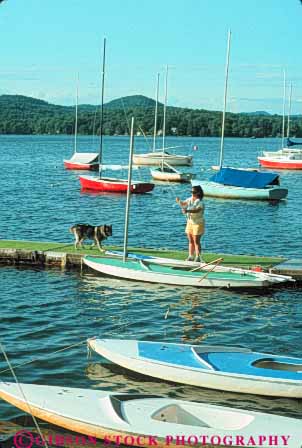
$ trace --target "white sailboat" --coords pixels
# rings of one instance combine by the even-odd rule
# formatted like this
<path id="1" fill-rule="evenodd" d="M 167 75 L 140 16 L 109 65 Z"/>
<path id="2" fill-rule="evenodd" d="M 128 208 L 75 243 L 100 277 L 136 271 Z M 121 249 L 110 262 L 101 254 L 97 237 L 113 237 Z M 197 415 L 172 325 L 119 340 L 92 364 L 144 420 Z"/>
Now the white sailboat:
<path id="1" fill-rule="evenodd" d="M 99 165 L 99 154 L 94 152 L 77 152 L 77 143 L 78 121 L 78 96 L 79 75 L 77 78 L 76 99 L 75 114 L 75 122 L 74 145 L 74 152 L 71 158 L 67 160 L 64 160 L 64 166 L 66 169 L 77 170 L 97 170 Z"/>
<path id="2" fill-rule="evenodd" d="M 157 76 L 156 103 L 155 110 L 154 133 L 153 138 L 153 148 L 152 152 L 140 154 L 133 154 L 133 163 L 136 165 L 159 166 L 163 168 L 163 167 L 166 162 L 170 167 L 167 168 L 171 171 L 171 165 L 178 166 L 183 166 L 192 165 L 192 156 L 170 154 L 167 150 L 173 148 L 166 148 L 165 145 L 166 123 L 167 92 L 168 67 L 167 65 L 166 70 L 165 95 L 164 109 L 163 124 L 163 136 L 162 145 L 163 145 L 161 150 L 156 150 L 157 120 L 158 104 L 159 82 L 159 73 Z M 151 173 L 153 178 L 152 171 Z"/>
<path id="3" fill-rule="evenodd" d="M 192 186 L 198 185 L 202 187 L 205 196 L 229 199 L 260 200 L 270 200 L 275 201 L 287 198 L 288 190 L 279 186 L 279 176 L 275 173 L 263 173 L 244 169 L 226 168 L 223 167 L 224 153 L 224 137 L 225 121 L 227 98 L 230 54 L 231 31 L 229 31 L 228 36 L 225 79 L 224 98 L 220 152 L 219 170 L 209 181 L 195 180 L 191 181 Z"/>

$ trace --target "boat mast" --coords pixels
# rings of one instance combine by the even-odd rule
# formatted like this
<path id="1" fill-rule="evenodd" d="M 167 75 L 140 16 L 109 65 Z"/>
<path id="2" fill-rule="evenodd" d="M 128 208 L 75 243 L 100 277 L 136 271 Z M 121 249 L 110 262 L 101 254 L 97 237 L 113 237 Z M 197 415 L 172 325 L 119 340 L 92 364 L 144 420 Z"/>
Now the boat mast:
<path id="1" fill-rule="evenodd" d="M 284 68 L 283 73 L 283 111 L 282 128 L 282 149 L 284 148 L 285 132 L 285 112 L 286 94 L 286 72 Z"/>
<path id="2" fill-rule="evenodd" d="M 228 33 L 227 54 L 226 61 L 225 78 L 224 99 L 223 115 L 222 120 L 221 142 L 220 153 L 219 169 L 221 169 L 222 168 L 224 152 L 224 139 L 225 121 L 226 107 L 227 95 L 228 83 L 229 67 L 230 47 L 231 36 L 231 32 L 229 29 Z"/>
<path id="3" fill-rule="evenodd" d="M 165 148 L 165 144 L 166 128 L 166 116 L 167 98 L 168 79 L 168 64 L 166 67 L 165 86 L 165 93 L 164 106 L 163 125 L 163 145 L 162 150 L 164 153 Z"/>
<path id="4" fill-rule="evenodd" d="M 79 81 L 79 72 L 77 75 L 76 92 L 76 99 L 75 116 L 75 126 L 74 143 L 74 153 L 77 153 L 77 137 L 78 119 L 78 99 Z"/>
<path id="5" fill-rule="evenodd" d="M 289 139 L 290 131 L 290 121 L 291 109 L 292 93 L 292 84 L 291 82 L 290 87 L 289 99 L 288 108 L 288 113 L 287 130 L 287 139 Z"/>
<path id="6" fill-rule="evenodd" d="M 99 176 L 101 179 L 102 169 L 102 159 L 103 139 L 103 119 L 104 99 L 104 93 L 105 73 L 105 69 L 106 49 L 106 38 L 104 38 L 103 45 L 103 50 L 102 71 L 102 79 L 101 100 L 101 107 L 100 128 L 100 136 L 99 157 Z"/>
<path id="7" fill-rule="evenodd" d="M 157 121 L 158 109 L 159 91 L 159 85 L 160 75 L 161 74 L 157 73 L 157 79 L 156 96 L 155 114 L 154 123 L 154 128 L 153 145 L 153 152 L 154 152 L 156 148 L 156 144 L 157 126 Z"/>
<path id="8" fill-rule="evenodd" d="M 133 116 L 131 120 L 130 143 L 129 161 L 128 168 L 128 181 L 127 192 L 126 205 L 125 220 L 124 237 L 123 260 L 125 263 L 127 256 L 128 236 L 129 216 L 130 204 L 131 186 L 132 170 L 133 158 L 134 136 L 134 118 Z"/>

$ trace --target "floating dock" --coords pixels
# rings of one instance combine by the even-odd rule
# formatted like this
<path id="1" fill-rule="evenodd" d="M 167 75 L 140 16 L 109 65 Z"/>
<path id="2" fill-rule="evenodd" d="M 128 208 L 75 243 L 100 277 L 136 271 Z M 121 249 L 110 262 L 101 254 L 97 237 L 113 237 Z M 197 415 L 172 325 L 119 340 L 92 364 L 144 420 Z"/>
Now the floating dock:
<path id="1" fill-rule="evenodd" d="M 78 269 L 82 267 L 82 259 L 84 255 L 93 255 L 102 257 L 106 257 L 96 249 L 90 249 L 89 245 L 85 245 L 85 249 L 76 250 L 73 244 L 49 242 L 9 240 L 0 240 L 0 264 L 22 266 L 22 265 L 44 267 L 59 266 L 63 268 Z M 284 269 L 302 277 L 302 260 L 300 260 L 300 269 L 298 262 L 295 266 L 295 270 L 290 264 L 290 260 L 280 257 L 272 257 L 249 255 L 239 255 L 215 253 L 203 253 L 203 257 L 206 262 L 210 262 L 218 258 L 223 258 L 222 265 L 247 268 L 253 268 L 258 267 L 265 271 L 284 273 Z M 187 251 L 178 251 L 162 249 L 142 248 L 129 247 L 129 251 L 142 254 L 184 260 L 187 255 Z M 105 246 L 109 250 L 121 250 L 121 247 Z"/>

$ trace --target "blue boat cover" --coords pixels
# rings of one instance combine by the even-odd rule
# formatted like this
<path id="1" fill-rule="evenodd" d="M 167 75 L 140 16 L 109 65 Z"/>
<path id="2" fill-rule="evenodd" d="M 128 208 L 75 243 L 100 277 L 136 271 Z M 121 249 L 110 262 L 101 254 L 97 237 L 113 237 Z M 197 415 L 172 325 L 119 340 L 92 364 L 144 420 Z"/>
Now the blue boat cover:
<path id="1" fill-rule="evenodd" d="M 279 175 L 276 173 L 264 173 L 256 171 L 250 171 L 231 168 L 221 168 L 210 180 L 217 183 L 227 185 L 246 188 L 265 188 L 266 186 L 277 182 Z"/>

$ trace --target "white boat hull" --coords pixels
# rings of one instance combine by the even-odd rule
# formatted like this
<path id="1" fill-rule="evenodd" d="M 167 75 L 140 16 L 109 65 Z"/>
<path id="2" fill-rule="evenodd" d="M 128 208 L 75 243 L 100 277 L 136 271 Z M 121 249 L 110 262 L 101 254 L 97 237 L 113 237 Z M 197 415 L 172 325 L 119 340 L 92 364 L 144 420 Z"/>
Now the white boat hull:
<path id="1" fill-rule="evenodd" d="M 155 361 L 139 356 L 137 341 L 125 340 L 116 340 L 96 339 L 92 338 L 88 340 L 88 344 L 95 352 L 114 363 L 129 370 L 155 378 L 193 386 L 232 392 L 253 394 L 282 397 L 302 398 L 302 381 L 283 380 L 270 379 L 265 377 L 251 376 L 249 377 L 245 375 L 212 370 L 204 371 L 200 369 L 192 367 L 186 367 L 162 361 Z M 232 349 L 225 346 L 223 349 L 227 351 Z M 170 344 L 164 344 L 166 347 Z"/>
<path id="2" fill-rule="evenodd" d="M 124 264 L 108 264 L 108 261 L 114 261 L 114 259 L 102 259 L 95 257 L 84 257 L 83 262 L 92 269 L 106 275 L 130 280 L 161 284 L 165 284 L 179 286 L 189 286 L 201 288 L 240 288 L 244 289 L 253 288 L 262 288 L 270 286 L 270 282 L 266 279 L 262 279 L 256 276 L 256 272 L 252 277 L 246 274 L 238 274 L 237 279 L 229 273 L 218 273 L 214 274 L 206 272 L 201 272 L 197 273 L 193 276 L 183 275 L 176 270 L 175 273 L 155 272 L 146 267 L 139 270 L 131 266 L 140 263 L 135 261 L 131 264 L 129 261 Z"/>
<path id="3" fill-rule="evenodd" d="M 273 186 L 269 188 L 248 188 L 238 187 L 220 184 L 215 182 L 207 181 L 192 180 L 191 183 L 193 187 L 198 185 L 202 187 L 205 196 L 214 197 L 225 199 L 257 200 L 281 200 L 286 198 L 289 190 L 277 186 Z"/>
<path id="4" fill-rule="evenodd" d="M 161 169 L 157 169 L 153 170 L 149 170 L 151 171 L 151 175 L 154 180 L 169 182 L 189 182 L 193 179 L 194 175 L 190 173 L 173 172 L 163 171 L 159 170 Z"/>
<path id="5" fill-rule="evenodd" d="M 229 266 L 215 265 L 211 263 L 201 262 L 188 261 L 169 258 L 150 256 L 146 256 L 139 254 L 132 253 L 128 253 L 126 258 L 139 259 L 146 261 L 152 261 L 152 263 L 167 266 L 177 267 L 184 268 L 189 268 L 193 269 L 198 267 L 203 270 L 207 271 L 218 272 L 229 272 L 246 274 L 255 273 L 255 271 L 248 269 L 240 268 Z M 267 273 L 268 272 L 257 272 L 257 276 L 262 279 L 270 281 L 272 284 L 276 284 L 288 282 L 296 282 L 291 276 Z M 116 256 L 121 258 L 123 255 L 123 251 L 105 251 L 106 255 L 111 256 Z"/>
<path id="6" fill-rule="evenodd" d="M 0 397 L 14 406 L 43 420 L 68 430 L 95 438 L 104 440 L 106 445 L 110 443 L 117 444 L 146 447 L 151 445 L 150 440 L 156 440 L 157 447 L 178 446 L 177 437 L 184 437 L 188 445 L 210 447 L 225 445 L 236 447 L 242 446 L 242 440 L 249 446 L 264 447 L 271 446 L 269 437 L 273 434 L 278 440 L 278 446 L 285 445 L 290 448 L 298 448 L 301 444 L 300 420 L 261 413 L 180 400 L 150 396 L 109 393 L 105 391 L 26 384 L 2 383 L 0 385 Z"/>
<path id="7" fill-rule="evenodd" d="M 164 163 L 168 163 L 169 165 L 176 166 L 191 166 L 192 162 L 193 156 L 176 155 L 166 153 L 158 152 L 150 152 L 152 153 L 138 154 L 133 154 L 133 162 L 135 165 L 139 165 L 158 166 Z"/>

